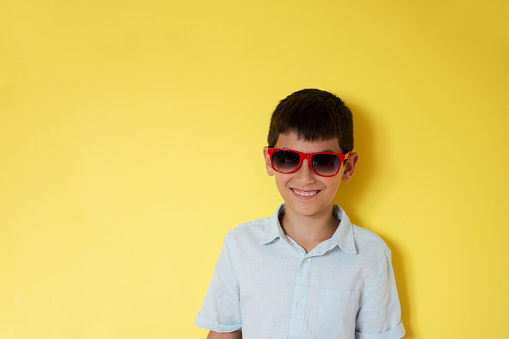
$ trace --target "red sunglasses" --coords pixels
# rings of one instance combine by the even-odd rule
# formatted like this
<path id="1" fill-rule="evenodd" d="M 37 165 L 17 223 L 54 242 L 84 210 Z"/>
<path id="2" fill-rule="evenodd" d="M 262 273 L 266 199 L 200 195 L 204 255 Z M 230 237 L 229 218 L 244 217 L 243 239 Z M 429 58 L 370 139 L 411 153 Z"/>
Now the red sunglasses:
<path id="1" fill-rule="evenodd" d="M 293 150 L 276 148 L 268 148 L 268 153 L 270 157 L 272 168 L 279 173 L 288 174 L 295 172 L 299 169 L 304 159 L 307 159 L 313 172 L 319 176 L 330 177 L 337 175 L 343 162 L 349 158 L 350 152 L 344 154 L 329 152 L 325 152 L 305 153 Z"/>

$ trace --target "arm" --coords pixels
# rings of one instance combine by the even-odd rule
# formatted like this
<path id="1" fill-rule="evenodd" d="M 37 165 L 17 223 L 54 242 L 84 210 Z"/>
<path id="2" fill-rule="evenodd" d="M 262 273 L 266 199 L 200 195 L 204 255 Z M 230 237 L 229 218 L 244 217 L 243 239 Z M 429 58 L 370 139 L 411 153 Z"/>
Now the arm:
<path id="1" fill-rule="evenodd" d="M 395 338 L 403 338 L 405 331 L 401 321 L 401 311 L 391 260 L 391 255 L 389 249 L 385 253 L 385 260 L 382 268 L 379 273 L 375 283 L 370 289 L 362 301 L 360 310 L 357 316 L 356 333 L 356 339 Z"/>
<path id="2" fill-rule="evenodd" d="M 225 239 L 224 245 L 215 268 L 204 302 L 200 311 L 195 320 L 195 325 L 211 331 L 208 338 L 238 338 L 242 326 L 242 322 L 240 314 L 240 293 L 235 264 L 236 260 L 235 253 L 229 233 Z M 230 335 L 238 331 L 237 337 Z M 215 331 L 216 333 L 222 336 L 216 336 Z"/>
<path id="3" fill-rule="evenodd" d="M 210 331 L 207 337 L 207 339 L 239 339 L 240 337 L 241 331 L 237 331 L 224 333 L 220 333 L 212 331 Z"/>

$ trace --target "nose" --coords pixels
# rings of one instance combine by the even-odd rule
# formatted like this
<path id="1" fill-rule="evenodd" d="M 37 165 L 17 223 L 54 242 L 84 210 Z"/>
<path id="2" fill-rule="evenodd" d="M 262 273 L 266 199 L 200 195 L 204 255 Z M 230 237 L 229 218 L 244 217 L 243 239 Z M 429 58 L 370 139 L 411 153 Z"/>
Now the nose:
<path id="1" fill-rule="evenodd" d="M 304 159 L 301 165 L 297 171 L 296 172 L 296 178 L 300 181 L 309 183 L 315 181 L 315 175 L 311 168 L 309 163 L 307 159 Z"/>

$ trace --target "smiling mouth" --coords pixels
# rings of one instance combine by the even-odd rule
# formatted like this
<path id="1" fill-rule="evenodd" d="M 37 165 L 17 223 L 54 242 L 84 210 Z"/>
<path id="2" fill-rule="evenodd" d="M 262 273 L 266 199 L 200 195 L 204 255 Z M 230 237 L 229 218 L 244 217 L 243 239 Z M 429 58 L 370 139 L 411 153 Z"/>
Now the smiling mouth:
<path id="1" fill-rule="evenodd" d="M 296 188 L 291 188 L 291 189 L 296 195 L 304 197 L 309 197 L 317 195 L 320 191 L 320 190 L 307 191 L 295 189 Z"/>

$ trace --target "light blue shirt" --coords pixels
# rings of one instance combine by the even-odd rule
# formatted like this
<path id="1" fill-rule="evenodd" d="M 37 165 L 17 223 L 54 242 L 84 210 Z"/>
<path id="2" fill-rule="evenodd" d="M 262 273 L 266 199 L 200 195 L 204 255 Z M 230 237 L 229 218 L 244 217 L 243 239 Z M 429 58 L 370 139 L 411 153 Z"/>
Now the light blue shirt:
<path id="1" fill-rule="evenodd" d="M 279 222 L 279 217 L 285 213 L 283 203 L 270 218 L 263 218 L 240 225 L 230 231 L 227 235 L 202 307 L 195 321 L 196 326 L 218 332 L 231 332 L 242 328 L 243 339 L 327 338 L 354 339 L 398 339 L 403 337 L 405 331 L 400 319 L 401 313 L 391 260 L 391 252 L 381 238 L 372 232 L 352 224 L 340 206 L 334 205 L 333 213 L 341 222 L 331 238 L 324 241 L 308 253 L 284 233 Z"/>

